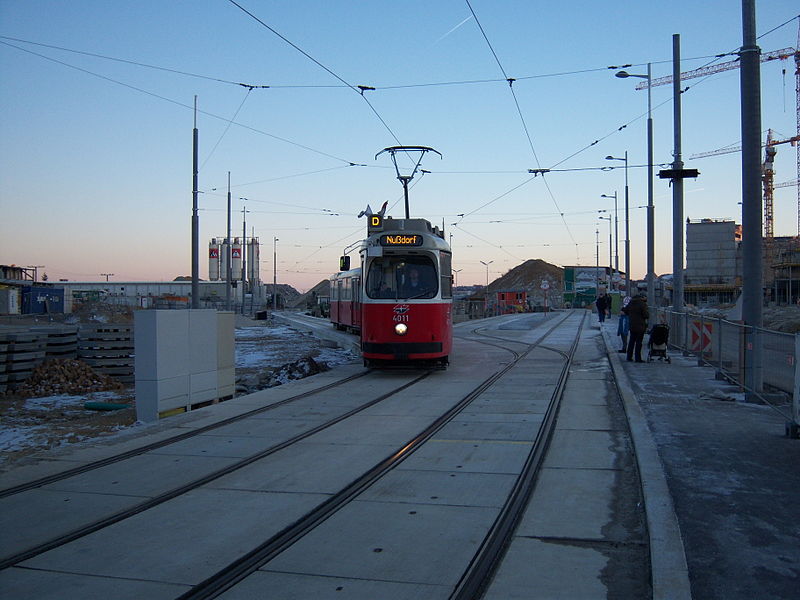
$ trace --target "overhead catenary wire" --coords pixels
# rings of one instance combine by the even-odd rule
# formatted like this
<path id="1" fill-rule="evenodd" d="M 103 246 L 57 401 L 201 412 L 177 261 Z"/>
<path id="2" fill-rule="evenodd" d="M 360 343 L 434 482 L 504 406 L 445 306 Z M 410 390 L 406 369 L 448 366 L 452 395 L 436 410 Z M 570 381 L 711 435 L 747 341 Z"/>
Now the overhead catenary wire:
<path id="1" fill-rule="evenodd" d="M 194 111 L 196 107 L 121 81 L 48 56 L 0 40 L 0 44 L 7 46 L 43 59 L 115 84 L 181 107 Z M 335 160 L 350 165 L 357 163 L 291 140 L 278 136 L 238 122 L 232 122 L 236 126 L 253 132 Z M 226 122 L 231 121 L 225 117 L 197 108 L 197 113 Z"/>
<path id="2" fill-rule="evenodd" d="M 200 171 L 202 171 L 208 161 L 213 155 L 219 145 L 229 130 L 232 124 L 235 120 L 253 89 L 253 87 L 248 87 L 247 92 L 236 110 L 234 114 L 228 122 L 224 130 L 211 150 L 200 166 Z"/>
<path id="3" fill-rule="evenodd" d="M 226 84 L 248 88 L 267 89 L 320 89 L 353 88 L 351 84 L 345 82 L 338 85 L 332 84 L 254 84 L 162 66 L 67 47 L 8 36 L 0 36 L 0 40 L 7 40 L 120 63 Z M 507 79 L 495 78 L 484 79 L 424 82 L 419 83 L 361 86 L 376 91 L 441 86 L 454 86 L 484 84 L 507 83 Z M 624 68 L 644 66 L 648 63 L 631 63 L 631 64 L 584 68 L 558 72 L 517 76 L 514 81 L 519 81 L 593 73 Z M 731 55 L 736 53 L 722 54 L 683 58 L 683 63 Z M 650 65 L 671 63 L 671 59 L 656 61 L 650 61 Z M 788 23 L 797 17 L 793 17 Z"/>
<path id="4" fill-rule="evenodd" d="M 528 142 L 537 166 L 541 168 L 541 164 L 537 155 L 529 129 L 526 122 L 517 97 L 513 87 L 514 79 L 509 77 L 504 68 L 469 1 L 465 0 L 470 11 L 500 69 L 507 81 Z M 543 175 L 542 179 L 556 209 L 560 212 L 562 211 L 547 180 Z M 566 221 L 562 218 L 563 224 L 571 240 L 575 243 L 575 239 Z"/>
<path id="5" fill-rule="evenodd" d="M 369 100 L 364 93 L 364 91 L 371 88 L 368 86 L 356 86 L 348 82 L 332 70 L 323 64 L 258 17 L 234 0 L 227 0 L 232 4 L 303 55 L 353 91 L 359 94 L 392 137 L 396 141 L 398 145 L 402 145 L 399 139 Z"/>

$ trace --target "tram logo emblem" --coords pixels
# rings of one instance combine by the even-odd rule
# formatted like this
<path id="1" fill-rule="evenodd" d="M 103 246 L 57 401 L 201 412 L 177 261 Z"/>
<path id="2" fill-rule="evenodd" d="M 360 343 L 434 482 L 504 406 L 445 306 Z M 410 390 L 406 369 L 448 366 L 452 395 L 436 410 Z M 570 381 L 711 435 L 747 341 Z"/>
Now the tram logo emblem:
<path id="1" fill-rule="evenodd" d="M 398 315 L 402 315 L 408 313 L 410 309 L 410 305 L 408 304 L 398 304 L 393 307 L 393 312 Z"/>

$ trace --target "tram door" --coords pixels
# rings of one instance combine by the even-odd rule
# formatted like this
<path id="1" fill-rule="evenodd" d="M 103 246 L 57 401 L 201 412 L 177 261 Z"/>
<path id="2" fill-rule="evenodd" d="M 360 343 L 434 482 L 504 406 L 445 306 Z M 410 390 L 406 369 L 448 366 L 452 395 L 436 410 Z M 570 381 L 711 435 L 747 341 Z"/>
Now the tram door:
<path id="1" fill-rule="evenodd" d="M 352 280 L 352 322 L 354 327 L 359 328 L 361 327 L 362 319 L 362 311 L 361 294 L 360 277 L 354 277 Z"/>

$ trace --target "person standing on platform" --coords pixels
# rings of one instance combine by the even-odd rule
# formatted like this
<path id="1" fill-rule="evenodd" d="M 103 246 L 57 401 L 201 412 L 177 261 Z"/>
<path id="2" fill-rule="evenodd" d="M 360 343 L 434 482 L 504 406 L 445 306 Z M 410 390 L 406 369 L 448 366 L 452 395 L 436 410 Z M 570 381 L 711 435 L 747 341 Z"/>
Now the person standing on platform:
<path id="1" fill-rule="evenodd" d="M 627 307 L 627 313 L 629 320 L 629 329 L 630 333 L 627 348 L 627 360 L 632 361 L 635 357 L 635 362 L 639 363 L 643 362 L 641 355 L 644 334 L 646 333 L 649 316 L 646 294 L 640 294 L 633 298 Z"/>
<path id="2" fill-rule="evenodd" d="M 604 292 L 597 297 L 595 304 L 596 304 L 598 315 L 599 321 L 602 326 L 608 313 L 610 309 L 611 301 L 610 297 Z"/>
<path id="3" fill-rule="evenodd" d="M 618 319 L 618 325 L 617 334 L 621 339 L 621 348 L 618 352 L 623 353 L 627 351 L 627 347 L 629 330 L 629 318 L 627 314 L 627 308 L 631 300 L 630 296 L 626 296 L 623 300 Z"/>

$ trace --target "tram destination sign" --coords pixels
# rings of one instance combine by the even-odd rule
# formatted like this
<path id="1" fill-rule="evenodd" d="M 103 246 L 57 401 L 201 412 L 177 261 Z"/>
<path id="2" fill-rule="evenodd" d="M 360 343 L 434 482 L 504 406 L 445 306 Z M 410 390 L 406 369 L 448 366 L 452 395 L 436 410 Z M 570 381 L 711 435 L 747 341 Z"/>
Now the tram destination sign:
<path id="1" fill-rule="evenodd" d="M 416 234 L 385 234 L 380 237 L 379 241 L 380 245 L 385 247 L 400 246 L 423 246 L 423 236 Z"/>

